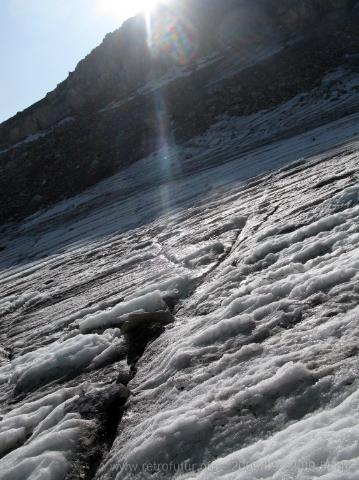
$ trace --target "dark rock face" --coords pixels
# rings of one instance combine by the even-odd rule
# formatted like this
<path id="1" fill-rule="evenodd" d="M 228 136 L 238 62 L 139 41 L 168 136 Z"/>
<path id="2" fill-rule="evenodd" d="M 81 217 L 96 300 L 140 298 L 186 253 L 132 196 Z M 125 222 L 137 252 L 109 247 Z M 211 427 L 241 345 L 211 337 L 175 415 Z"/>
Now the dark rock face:
<path id="1" fill-rule="evenodd" d="M 128 165 L 157 149 L 158 122 L 167 125 L 167 135 L 178 143 L 206 130 L 216 117 L 225 112 L 235 115 L 249 114 L 275 105 L 314 85 L 327 69 L 340 64 L 345 54 L 355 53 L 358 40 L 355 2 L 347 0 L 254 0 L 237 0 L 198 2 L 191 0 L 183 0 L 169 9 L 164 7 L 154 19 L 149 50 L 145 19 L 140 15 L 128 21 L 118 30 L 106 36 L 102 44 L 91 52 L 68 78 L 41 101 L 0 125 L 0 222 L 22 217 L 78 192 L 115 172 L 120 167 Z M 238 56 L 256 43 L 266 45 L 275 39 L 283 41 L 305 31 L 305 39 L 272 58 L 220 82 L 212 90 L 205 87 L 221 69 L 224 61 L 213 62 L 204 68 L 195 69 L 195 61 L 207 55 L 218 54 L 225 58 Z M 173 66 L 184 67 L 186 74 L 159 87 L 163 106 L 151 90 L 142 88 L 170 71 Z M 173 33 L 182 39 L 176 45 L 169 43 L 168 39 Z M 26 138 L 26 142 L 12 146 Z M 117 108 L 105 108 L 117 104 Z"/>
<path id="2" fill-rule="evenodd" d="M 281 0 L 277 1 L 272 1 L 272 9 L 279 22 L 286 26 L 297 30 L 315 24 L 323 18 L 323 16 L 331 15 L 341 10 L 349 10 L 355 7 L 356 2 L 352 0 L 301 0 L 297 1 L 293 0 Z"/>
<path id="3" fill-rule="evenodd" d="M 102 44 L 96 48 L 83 60 L 79 63 L 74 72 L 52 92 L 39 102 L 2 124 L 0 128 L 0 145 L 10 144 L 51 126 L 69 116 L 96 110 L 115 98 L 126 98 L 135 89 L 143 83 L 154 62 L 148 49 L 146 27 L 144 17 L 140 15 L 128 21 L 118 30 L 106 36 Z M 206 2 L 205 11 L 202 2 L 187 0 L 175 7 L 175 14 L 163 7 L 164 11 L 159 14 L 154 26 L 158 30 L 162 30 L 164 21 L 170 23 L 175 16 L 179 15 L 185 18 L 182 28 L 194 41 L 192 47 L 193 51 L 188 60 L 219 47 L 221 43 L 230 41 L 245 42 L 252 41 L 258 34 L 258 27 L 274 27 L 297 31 L 321 20 L 330 13 L 355 7 L 354 0 L 274 0 L 269 1 L 228 0 L 224 2 L 213 0 Z M 175 61 L 180 60 L 178 56 L 168 56 L 155 66 L 162 68 Z M 233 30 L 241 32 L 234 35 Z"/>

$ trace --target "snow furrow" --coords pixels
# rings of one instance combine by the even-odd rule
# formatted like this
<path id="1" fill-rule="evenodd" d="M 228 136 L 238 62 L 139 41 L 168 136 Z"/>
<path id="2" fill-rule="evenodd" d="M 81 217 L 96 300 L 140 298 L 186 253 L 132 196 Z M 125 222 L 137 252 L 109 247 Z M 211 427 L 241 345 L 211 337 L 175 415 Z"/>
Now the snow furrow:
<path id="1" fill-rule="evenodd" d="M 130 478 L 296 478 L 354 478 L 357 465 L 358 330 L 359 262 L 358 113 L 354 113 L 306 132 L 299 127 L 306 115 L 310 126 L 322 114 L 327 120 L 352 103 L 353 112 L 358 102 L 356 75 L 345 71 L 328 76 L 320 87 L 271 111 L 245 118 L 222 118 L 206 135 L 171 153 L 172 167 L 165 171 L 160 152 L 138 162 L 80 195 L 33 216 L 18 225 L 4 225 L 0 264 L 0 329 L 1 441 L 0 479 L 73 478 L 123 479 Z M 345 84 L 348 93 L 323 101 L 323 90 L 330 94 Z M 127 401 L 127 383 L 132 394 Z"/>

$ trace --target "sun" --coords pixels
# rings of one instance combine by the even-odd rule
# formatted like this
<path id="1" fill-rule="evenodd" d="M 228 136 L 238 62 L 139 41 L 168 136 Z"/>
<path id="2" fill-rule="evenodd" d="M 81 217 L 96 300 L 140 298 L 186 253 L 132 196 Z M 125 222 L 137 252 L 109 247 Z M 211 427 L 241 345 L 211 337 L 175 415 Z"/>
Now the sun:
<path id="1" fill-rule="evenodd" d="M 111 16 L 117 18 L 119 21 L 123 21 L 141 11 L 147 14 L 154 8 L 158 0 L 130 0 L 132 1 L 124 0 L 97 0 L 95 5 L 97 14 L 103 16 Z"/>
<path id="2" fill-rule="evenodd" d="M 142 11 L 149 12 L 154 8 L 157 2 L 157 0 L 139 0 L 137 1 L 138 5 L 138 9 Z"/>

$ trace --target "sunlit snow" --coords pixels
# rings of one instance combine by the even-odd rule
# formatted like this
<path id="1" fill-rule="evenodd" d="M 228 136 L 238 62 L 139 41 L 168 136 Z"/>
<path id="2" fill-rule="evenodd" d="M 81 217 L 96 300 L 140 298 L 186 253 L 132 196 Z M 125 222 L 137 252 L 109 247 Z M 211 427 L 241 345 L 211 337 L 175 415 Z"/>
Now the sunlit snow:
<path id="1" fill-rule="evenodd" d="M 314 129 L 319 115 L 329 115 L 358 103 L 357 78 L 343 69 L 326 77 L 320 87 L 275 109 L 238 119 L 223 116 L 204 136 L 193 139 L 165 159 L 170 167 L 163 171 L 161 152 L 147 157 L 78 196 L 36 214 L 21 223 L 4 226 L 0 254 L 1 322 L 0 393 L 0 480 L 61 479 L 70 471 L 82 479 L 81 458 L 90 453 L 101 421 L 94 413 L 100 402 L 119 390 L 118 372 L 127 368 L 125 356 L 126 331 L 156 316 L 164 332 L 145 349 L 129 384 L 131 394 L 123 417 L 113 439 L 101 453 L 96 478 L 103 480 L 116 478 L 247 479 L 356 479 L 359 466 L 358 320 L 359 278 L 359 198 L 358 175 L 359 114 L 353 113 Z M 340 82 L 348 91 L 330 101 L 322 98 L 322 88 L 334 92 Z M 302 131 L 303 117 L 313 130 Z"/>

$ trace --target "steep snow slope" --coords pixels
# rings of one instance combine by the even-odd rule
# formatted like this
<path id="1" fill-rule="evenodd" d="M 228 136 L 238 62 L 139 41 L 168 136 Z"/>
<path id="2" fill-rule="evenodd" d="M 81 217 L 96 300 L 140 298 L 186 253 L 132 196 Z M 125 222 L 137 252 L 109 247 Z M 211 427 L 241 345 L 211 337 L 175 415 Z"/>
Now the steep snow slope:
<path id="1" fill-rule="evenodd" d="M 357 185 L 356 158 L 347 148 L 334 158 L 320 157 L 304 165 L 281 173 L 240 194 L 223 195 L 220 206 L 206 205 L 214 221 L 220 209 L 226 221 L 241 216 L 243 224 L 227 255 L 198 288 L 192 297 L 181 305 L 174 326 L 147 350 L 138 367 L 138 374 L 131 384 L 134 398 L 108 460 L 100 471 L 98 478 L 114 478 L 114 472 L 120 471 L 123 478 L 131 478 L 131 467 L 151 476 L 151 470 L 158 468 L 160 475 L 177 468 L 179 476 L 187 470 L 206 470 L 200 478 L 217 478 L 232 473 L 228 478 L 282 478 L 288 468 L 294 478 L 310 478 L 342 468 L 357 473 L 357 419 L 347 409 L 355 409 L 358 396 L 356 391 L 358 331 L 356 326 L 358 315 L 358 242 L 359 190 Z M 260 440 L 278 432 L 266 441 Z"/>
<path id="2" fill-rule="evenodd" d="M 3 226 L 0 256 L 0 339 L 1 420 L 0 425 L 0 479 L 125 478 L 256 478 L 345 479 L 358 478 L 358 347 L 359 199 L 358 172 L 359 114 L 344 115 L 358 103 L 357 78 L 351 71 L 333 71 L 317 89 L 273 110 L 249 117 L 223 119 L 204 136 L 194 139 L 180 150 L 173 145 L 141 161 L 82 194 L 35 215 L 20 224 Z M 301 134 L 301 123 L 315 124 L 319 115 L 329 120 L 326 125 Z M 342 112 L 343 119 L 330 123 L 331 115 Z"/>

